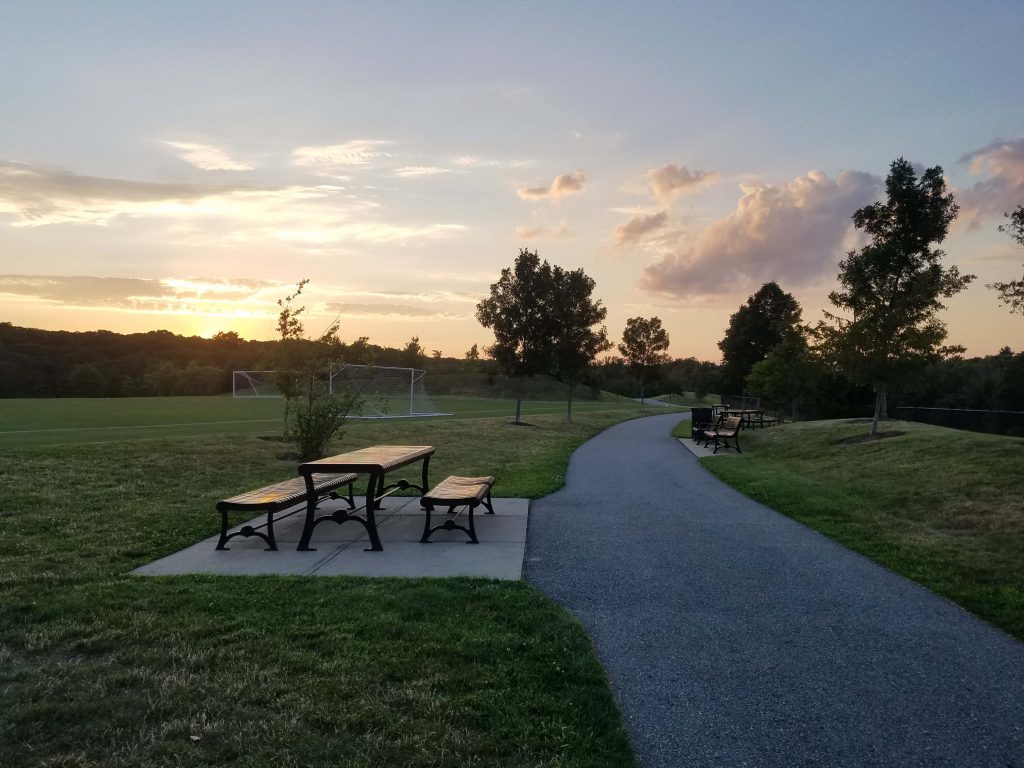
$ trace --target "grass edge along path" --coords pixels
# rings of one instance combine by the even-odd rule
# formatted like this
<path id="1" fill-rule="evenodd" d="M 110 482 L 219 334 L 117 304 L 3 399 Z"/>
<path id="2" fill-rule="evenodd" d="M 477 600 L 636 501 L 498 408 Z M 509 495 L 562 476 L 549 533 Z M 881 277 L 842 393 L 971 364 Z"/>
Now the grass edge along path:
<path id="1" fill-rule="evenodd" d="M 948 599 L 1024 641 L 1024 566 L 1024 439 L 962 431 L 908 422 L 890 421 L 883 425 L 884 439 L 867 439 L 868 424 L 862 419 L 789 424 L 742 434 L 742 455 L 701 460 L 708 470 L 746 495 L 802 523 Z M 689 424 L 675 435 L 688 436 Z"/>
<path id="2" fill-rule="evenodd" d="M 296 463 L 282 443 L 238 434 L 230 439 L 184 438 L 0 451 L 0 591 L 0 764 L 49 766 L 268 765 L 339 766 L 635 766 L 629 740 L 603 670 L 580 623 L 530 585 L 470 579 L 412 580 L 341 577 L 132 577 L 127 571 L 216 531 L 215 499 L 294 474 Z M 571 450 L 607 426 L 635 415 L 633 407 L 616 413 L 582 414 L 569 426 L 560 415 L 530 417 L 531 427 L 511 427 L 505 419 L 415 421 L 348 425 L 340 450 L 376 442 L 430 443 L 437 447 L 432 476 L 455 469 L 484 475 L 498 465 L 502 494 L 535 497 L 561 486 Z"/>

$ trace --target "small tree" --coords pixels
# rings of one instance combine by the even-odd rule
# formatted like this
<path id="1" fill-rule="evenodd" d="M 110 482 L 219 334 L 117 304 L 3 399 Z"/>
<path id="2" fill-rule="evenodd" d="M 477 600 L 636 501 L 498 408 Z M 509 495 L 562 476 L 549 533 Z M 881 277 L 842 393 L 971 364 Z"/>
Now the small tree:
<path id="1" fill-rule="evenodd" d="M 477 343 L 473 344 L 471 348 L 465 353 L 465 367 L 469 372 L 474 373 L 478 371 L 480 367 L 480 355 Z"/>
<path id="2" fill-rule="evenodd" d="M 317 339 L 307 339 L 301 317 L 306 307 L 293 308 L 292 302 L 300 296 L 309 279 L 303 279 L 298 283 L 296 291 L 277 303 L 281 308 L 278 320 L 278 330 L 280 337 L 276 351 L 275 382 L 285 398 L 285 436 L 295 441 L 300 459 L 304 461 L 322 457 L 349 414 L 358 405 L 358 396 L 350 389 L 340 392 L 330 392 L 327 382 L 330 364 L 340 359 L 341 343 L 337 335 L 339 323 L 335 320 Z"/>
<path id="3" fill-rule="evenodd" d="M 1024 277 L 1020 280 L 987 284 L 988 288 L 996 290 L 999 294 L 1000 301 L 1010 307 L 1010 312 L 1024 315 Z M 1024 247 L 1024 204 L 1020 204 L 1012 213 L 1008 212 L 1004 214 L 1011 222 L 1006 225 L 1000 225 L 999 231 L 1008 233 L 1012 239 L 1020 245 Z"/>
<path id="4" fill-rule="evenodd" d="M 410 368 L 419 368 L 422 364 L 425 357 L 425 350 L 420 343 L 418 336 L 413 336 L 402 349 L 401 358 L 403 366 Z"/>
<path id="5" fill-rule="evenodd" d="M 651 373 L 658 366 L 668 361 L 668 357 L 665 351 L 669 345 L 669 335 L 663 328 L 659 317 L 648 318 L 637 317 L 627 319 L 622 341 L 617 347 L 627 363 L 639 379 L 641 396 L 641 405 L 644 409 L 645 385 Z"/>
<path id="6" fill-rule="evenodd" d="M 556 335 L 553 353 L 553 374 L 568 386 L 566 421 L 572 422 L 572 398 L 574 389 L 582 381 L 587 370 L 597 355 L 612 348 L 605 327 L 593 328 L 605 319 L 607 311 L 600 300 L 591 298 L 596 282 L 580 269 L 568 272 L 555 265 L 552 272 L 558 299 L 554 306 Z"/>
<path id="7" fill-rule="evenodd" d="M 886 418 L 886 400 L 888 388 L 928 362 L 962 351 L 960 347 L 942 346 L 948 331 L 936 315 L 944 306 L 941 301 L 963 290 L 975 276 L 960 274 L 956 266 L 942 267 L 942 251 L 931 247 L 942 242 L 959 208 L 947 190 L 941 167 L 928 168 L 919 180 L 911 164 L 901 157 L 892 163 L 886 182 L 887 200 L 861 208 L 853 216 L 854 225 L 868 234 L 872 241 L 858 252 L 851 251 L 839 266 L 840 291 L 833 291 L 829 297 L 834 306 L 852 313 L 852 318 L 844 318 L 825 312 L 827 322 L 820 323 L 816 331 L 828 356 L 854 381 L 872 385 L 877 396 L 870 434 L 877 435 L 879 419 Z"/>
<path id="8" fill-rule="evenodd" d="M 722 352 L 725 386 L 737 394 L 742 394 L 747 376 L 756 363 L 765 359 L 771 349 L 782 342 L 785 337 L 799 325 L 801 318 L 801 307 L 792 294 L 785 292 L 774 282 L 767 282 L 730 317 L 729 326 L 723 339 L 717 344 Z"/>
<path id="9" fill-rule="evenodd" d="M 482 326 L 493 330 L 496 343 L 487 350 L 502 372 L 516 382 L 516 410 L 514 424 L 521 424 L 521 408 L 526 378 L 550 370 L 554 333 L 553 307 L 555 302 L 553 272 L 551 265 L 546 261 L 542 262 L 537 252 L 521 249 L 513 267 L 503 269 L 499 280 L 490 286 L 490 296 L 477 304 L 477 317 Z"/>

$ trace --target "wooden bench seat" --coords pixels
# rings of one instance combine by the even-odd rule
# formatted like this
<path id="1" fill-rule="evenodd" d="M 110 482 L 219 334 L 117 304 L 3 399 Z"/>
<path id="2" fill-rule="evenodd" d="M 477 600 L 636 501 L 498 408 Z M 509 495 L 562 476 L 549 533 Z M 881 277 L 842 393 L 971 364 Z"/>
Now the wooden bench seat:
<path id="1" fill-rule="evenodd" d="M 221 535 L 216 550 L 226 550 L 228 541 L 237 536 L 258 536 L 266 542 L 268 550 L 277 550 L 273 527 L 275 513 L 307 500 L 307 489 L 305 478 L 300 476 L 277 483 L 218 502 L 216 506 L 222 517 Z M 314 491 L 318 500 L 327 497 L 346 500 L 350 508 L 354 508 L 352 485 L 357 476 L 351 473 L 347 474 L 312 474 Z M 260 526 L 245 525 L 239 530 L 229 535 L 228 514 L 242 512 L 250 515 L 261 511 L 267 511 L 267 522 Z M 341 495 L 335 491 L 342 486 L 347 486 L 347 494 Z M 266 533 L 259 531 L 259 527 L 265 527 Z M 289 515 L 302 510 L 293 510 Z"/>
<path id="2" fill-rule="evenodd" d="M 720 423 L 708 430 L 704 430 L 705 446 L 714 441 L 714 455 L 722 447 L 728 447 L 730 439 L 733 446 L 739 454 L 742 452 L 738 443 L 738 435 L 742 427 L 743 421 L 740 416 L 732 416 L 726 418 Z"/>
<path id="3" fill-rule="evenodd" d="M 473 516 L 474 509 L 482 503 L 487 508 L 487 514 L 494 514 L 491 498 L 491 488 L 495 482 L 494 476 L 476 477 L 449 476 L 421 498 L 421 504 L 424 508 L 426 518 L 421 543 L 429 543 L 431 535 L 438 530 L 461 530 L 469 536 L 469 543 L 479 543 L 475 531 Z M 456 509 L 462 507 L 468 510 L 468 527 L 456 524 L 454 517 L 450 517 L 441 524 L 431 527 L 431 514 L 435 506 L 447 506 L 449 515 L 456 515 Z"/>

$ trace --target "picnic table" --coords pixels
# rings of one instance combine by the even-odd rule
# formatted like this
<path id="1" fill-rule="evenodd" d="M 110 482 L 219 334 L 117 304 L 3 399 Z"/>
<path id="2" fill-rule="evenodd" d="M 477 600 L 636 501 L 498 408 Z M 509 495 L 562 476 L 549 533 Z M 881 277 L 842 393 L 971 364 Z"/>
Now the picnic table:
<path id="1" fill-rule="evenodd" d="M 349 521 L 356 521 L 366 529 L 371 545 L 366 551 L 382 551 L 383 547 L 378 534 L 374 512 L 380 507 L 381 500 L 395 491 L 411 487 L 419 489 L 422 495 L 429 488 L 428 475 L 429 461 L 435 450 L 433 446 L 378 445 L 301 464 L 297 470 L 305 480 L 309 492 L 304 526 L 298 547 L 298 551 L 311 551 L 309 544 L 314 530 L 319 524 L 328 520 L 340 525 Z M 314 475 L 343 474 L 347 473 L 366 474 L 368 478 L 364 506 L 351 510 L 340 509 L 331 513 L 316 517 L 316 495 L 313 491 Z M 422 462 L 421 485 L 401 479 L 385 485 L 384 481 L 387 474 L 417 462 Z M 362 510 L 363 516 L 356 514 Z"/>

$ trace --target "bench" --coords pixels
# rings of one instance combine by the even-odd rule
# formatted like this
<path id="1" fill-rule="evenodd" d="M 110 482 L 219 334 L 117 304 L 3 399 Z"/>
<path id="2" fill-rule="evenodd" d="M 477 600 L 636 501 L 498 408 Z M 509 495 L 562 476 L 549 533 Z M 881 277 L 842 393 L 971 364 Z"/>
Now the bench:
<path id="1" fill-rule="evenodd" d="M 743 421 L 741 416 L 730 416 L 712 428 L 704 431 L 705 443 L 706 447 L 710 442 L 714 441 L 714 455 L 722 447 L 728 447 L 730 439 L 733 446 L 739 454 L 742 452 L 738 444 L 738 435 L 742 427 Z"/>
<path id="2" fill-rule="evenodd" d="M 469 477 L 449 476 L 422 497 L 420 502 L 424 509 L 426 518 L 421 543 L 430 543 L 430 536 L 438 530 L 461 530 L 469 536 L 469 543 L 479 543 L 475 531 L 473 516 L 474 509 L 482 503 L 487 508 L 487 514 L 494 514 L 491 498 L 491 488 L 495 482 L 495 478 L 491 476 L 481 477 Z M 431 514 L 435 506 L 448 506 L 448 515 L 455 515 L 456 507 L 465 507 L 468 511 L 468 527 L 458 525 L 453 517 L 449 517 L 442 524 L 431 527 Z"/>
<path id="3" fill-rule="evenodd" d="M 267 550 L 276 551 L 277 547 L 273 529 L 275 513 L 307 500 L 307 490 L 305 478 L 300 476 L 255 490 L 218 502 L 216 506 L 222 517 L 221 534 L 216 550 L 226 550 L 228 541 L 237 536 L 258 536 L 267 543 Z M 352 485 L 357 476 L 351 473 L 347 474 L 312 474 L 313 486 L 318 501 L 322 498 L 342 499 L 347 502 L 350 508 L 354 508 Z M 229 534 L 228 514 L 244 512 L 250 515 L 266 510 L 268 522 L 259 526 L 244 525 L 239 531 Z M 341 486 L 347 486 L 347 495 L 341 495 L 335 491 Z M 256 530 L 264 526 L 266 533 Z M 301 509 L 288 513 L 293 514 Z"/>

